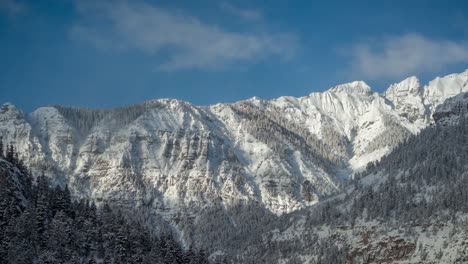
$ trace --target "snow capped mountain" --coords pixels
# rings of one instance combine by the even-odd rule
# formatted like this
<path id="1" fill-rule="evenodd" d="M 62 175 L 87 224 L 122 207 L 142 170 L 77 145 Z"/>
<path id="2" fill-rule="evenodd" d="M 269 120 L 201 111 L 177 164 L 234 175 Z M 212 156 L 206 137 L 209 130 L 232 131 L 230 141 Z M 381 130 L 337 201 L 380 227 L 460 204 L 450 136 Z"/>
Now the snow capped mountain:
<path id="1" fill-rule="evenodd" d="M 468 71 L 436 79 L 423 87 L 414 76 L 392 86 L 383 94 L 376 93 L 365 83 L 361 81 L 340 85 L 321 93 L 313 93 L 302 98 L 284 97 L 268 101 L 255 98 L 231 104 L 219 104 L 203 107 L 176 100 L 164 99 L 149 101 L 141 104 L 106 110 L 97 110 L 59 106 L 42 107 L 29 114 L 24 113 L 8 102 L 0 108 L 0 131 L 4 144 L 14 144 L 27 164 L 38 174 L 42 171 L 59 183 L 68 183 L 75 196 L 116 203 L 130 207 L 142 207 L 159 212 L 171 220 L 180 211 L 195 215 L 197 210 L 215 201 L 227 205 L 242 201 L 255 202 L 272 212 L 278 214 L 294 211 L 316 203 L 322 198 L 339 190 L 340 184 L 348 180 L 354 172 L 362 170 L 369 161 L 379 159 L 405 138 L 430 124 L 435 108 L 446 99 L 468 90 Z"/>
<path id="2" fill-rule="evenodd" d="M 383 94 L 390 102 L 392 102 L 395 108 L 400 115 L 407 118 L 412 122 L 418 121 L 423 123 L 427 120 L 423 94 L 424 92 L 423 87 L 417 77 L 413 76 L 402 81 L 402 82 L 391 85 Z"/>
<path id="3" fill-rule="evenodd" d="M 285 117 L 304 125 L 320 138 L 327 142 L 342 141 L 346 146 L 346 150 L 343 154 L 346 160 L 351 162 L 351 169 L 358 169 L 366 164 L 359 164 L 361 156 L 371 152 L 366 149 L 373 140 L 377 136 L 385 131 L 386 124 L 384 124 L 387 119 L 397 119 L 398 117 L 383 97 L 372 91 L 368 85 L 363 82 L 355 82 L 347 84 L 340 85 L 322 93 L 313 93 L 308 96 L 300 98 L 280 98 L 271 102 L 293 114 L 285 115 Z M 410 124 L 403 119 L 398 121 L 410 127 Z"/>
<path id="4" fill-rule="evenodd" d="M 339 85 L 330 89 L 329 91 L 337 93 L 343 93 L 341 92 L 347 93 L 351 93 L 356 94 L 354 93 L 363 94 L 367 94 L 372 93 L 372 91 L 371 87 L 367 85 L 364 81 L 355 81 L 353 82 Z"/>
<path id="5" fill-rule="evenodd" d="M 264 239 L 256 245 L 248 245 L 259 251 L 274 248 L 265 257 L 267 263 L 290 263 L 294 260 L 298 263 L 466 263 L 468 259 L 468 239 L 466 225 L 468 217 L 468 208 L 466 204 L 466 189 L 468 184 L 467 161 L 465 157 L 468 149 L 467 141 L 468 137 L 468 93 L 464 93 L 449 98 L 441 105 L 437 106 L 433 115 L 435 124 L 410 137 L 377 163 L 358 175 L 352 183 L 344 187 L 340 193 L 315 206 L 290 214 L 283 215 L 278 224 L 262 235 Z M 256 253 L 250 252 L 243 257 L 248 260 Z M 261 243 L 267 243 L 267 248 Z"/>
<path id="6" fill-rule="evenodd" d="M 431 109 L 434 113 L 436 107 L 444 102 L 446 98 L 452 97 L 459 94 L 464 92 L 468 92 L 468 69 L 462 73 L 458 74 L 451 74 L 441 78 L 438 77 L 431 81 L 428 85 L 424 87 L 424 94 L 425 104 L 431 107 Z"/>
<path id="7" fill-rule="evenodd" d="M 468 69 L 464 72 L 459 74 L 451 74 L 444 77 L 438 77 L 430 82 L 428 85 L 422 86 L 418 79 L 414 76 L 408 78 L 399 83 L 391 85 L 383 95 L 392 103 L 400 114 L 401 115 L 407 118 L 412 122 L 425 122 L 430 121 L 432 115 L 435 111 L 437 106 L 443 103 L 446 99 L 467 91 L 468 91 Z"/>

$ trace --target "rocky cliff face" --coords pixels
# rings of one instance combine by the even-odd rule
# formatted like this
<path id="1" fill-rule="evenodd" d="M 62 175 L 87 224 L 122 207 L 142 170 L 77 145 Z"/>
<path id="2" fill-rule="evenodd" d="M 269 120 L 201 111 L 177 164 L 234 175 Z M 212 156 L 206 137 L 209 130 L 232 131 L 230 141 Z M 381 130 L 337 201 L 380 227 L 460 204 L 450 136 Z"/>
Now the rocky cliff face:
<path id="1" fill-rule="evenodd" d="M 369 161 L 378 159 L 403 139 L 428 125 L 437 106 L 447 98 L 468 90 L 468 71 L 436 79 L 423 87 L 416 78 L 412 77 L 392 86 L 382 95 L 375 92 L 364 82 L 355 82 L 338 86 L 321 93 L 313 93 L 302 98 L 284 97 L 269 101 L 254 98 L 231 104 L 219 104 L 203 107 L 176 100 L 160 99 L 136 105 L 106 110 L 96 110 L 59 106 L 42 107 L 31 113 L 24 113 L 8 102 L 0 108 L 0 131 L 4 144 L 13 144 L 36 174 L 43 171 L 58 182 L 69 184 L 75 196 L 108 201 L 132 207 L 145 207 L 171 218 L 180 211 L 196 214 L 197 209 L 215 201 L 228 205 L 240 200 L 255 202 L 276 214 L 291 212 L 316 203 L 323 197 L 332 194 L 355 172 L 364 168 Z"/>

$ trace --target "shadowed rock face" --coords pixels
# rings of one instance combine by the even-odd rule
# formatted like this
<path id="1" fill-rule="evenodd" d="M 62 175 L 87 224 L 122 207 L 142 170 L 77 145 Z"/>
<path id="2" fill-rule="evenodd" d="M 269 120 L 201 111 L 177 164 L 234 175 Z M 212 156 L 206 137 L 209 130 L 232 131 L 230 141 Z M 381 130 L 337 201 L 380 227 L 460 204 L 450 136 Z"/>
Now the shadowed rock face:
<path id="1" fill-rule="evenodd" d="M 436 112 L 432 115 L 435 122 L 446 124 L 447 123 L 452 123 L 458 121 L 461 116 L 468 115 L 468 93 L 463 93 L 448 99 L 441 105 L 436 108 Z"/>

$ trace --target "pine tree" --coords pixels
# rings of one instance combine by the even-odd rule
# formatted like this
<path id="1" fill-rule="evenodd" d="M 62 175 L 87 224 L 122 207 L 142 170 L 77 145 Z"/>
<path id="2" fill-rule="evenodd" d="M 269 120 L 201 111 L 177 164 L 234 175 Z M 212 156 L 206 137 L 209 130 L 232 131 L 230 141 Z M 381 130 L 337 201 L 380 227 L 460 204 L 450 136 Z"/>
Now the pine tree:
<path id="1" fill-rule="evenodd" d="M 49 264 L 60 263 L 60 259 L 57 256 L 57 252 L 53 250 L 42 250 L 40 254 L 36 263 L 39 264 Z"/>
<path id="2" fill-rule="evenodd" d="M 34 241 L 36 241 L 37 234 L 36 233 L 36 226 L 34 222 L 34 209 L 28 206 L 20 216 L 16 218 L 14 229 L 15 229 L 14 233 L 15 235 L 8 250 L 8 258 L 11 263 L 32 263 L 34 259 Z"/>
<path id="3" fill-rule="evenodd" d="M 143 232 L 141 229 L 134 225 L 133 224 L 130 230 L 130 237 L 129 237 L 131 245 L 131 263 L 142 263 L 145 255 L 148 249 L 144 246 L 149 243 L 149 241 L 145 241 Z"/>
<path id="4" fill-rule="evenodd" d="M 0 168 L 0 233 L 6 225 L 7 225 L 9 217 L 8 213 L 6 212 L 8 208 L 10 202 L 10 198 L 11 192 L 9 183 L 8 179 L 8 175 L 5 170 L 1 167 Z"/>
<path id="5" fill-rule="evenodd" d="M 129 242 L 128 237 L 128 232 L 126 227 L 125 227 L 122 223 L 120 227 L 117 231 L 116 238 L 116 260 L 120 263 L 128 263 L 129 252 L 128 251 Z"/>
<path id="6" fill-rule="evenodd" d="M 0 158 L 4 157 L 4 148 L 3 141 L 3 137 L 0 137 Z"/>
<path id="7" fill-rule="evenodd" d="M 163 256 L 161 251 L 161 247 L 159 239 L 158 240 L 152 243 L 151 244 L 151 248 L 150 252 L 147 253 L 144 258 L 143 261 L 144 264 L 150 264 L 155 263 L 159 264 L 160 263 L 165 263 L 161 260 L 163 260 Z"/>
<path id="8" fill-rule="evenodd" d="M 8 146 L 7 147 L 6 160 L 11 163 L 15 164 L 15 150 L 13 145 L 10 145 Z"/>
<path id="9" fill-rule="evenodd" d="M 70 215 L 71 207 L 71 196 L 70 191 L 67 184 L 65 187 L 63 191 L 62 192 L 62 197 L 60 205 L 60 207 L 66 214 Z"/>
<path id="10" fill-rule="evenodd" d="M 45 237 L 44 238 L 44 233 L 48 227 L 51 210 L 51 206 L 50 197 L 51 193 L 48 185 L 48 181 L 43 174 L 37 178 L 37 189 L 36 212 L 36 219 L 38 238 L 41 245 L 45 245 L 47 241 Z"/>
<path id="11" fill-rule="evenodd" d="M 52 203 L 52 208 L 54 212 L 54 213 L 58 211 L 62 211 L 68 215 L 70 214 L 71 208 L 71 197 L 67 184 L 63 190 L 57 185 L 54 189 L 52 193 L 51 201 Z"/>
<path id="12" fill-rule="evenodd" d="M 0 263 L 38 264 L 59 263 L 75 264 L 84 263 L 189 263 L 179 244 L 170 236 L 161 240 L 152 236 L 147 228 L 127 220 L 120 212 L 116 213 L 106 204 L 100 210 L 94 204 L 84 200 L 72 202 L 70 194 L 67 186 L 63 189 L 59 187 L 50 188 L 48 181 L 43 172 L 33 185 L 28 173 L 20 173 L 16 170 L 9 168 L 13 165 L 6 162 L 0 163 Z M 166 238 L 167 242 L 159 243 Z M 196 255 L 194 259 L 200 256 Z"/>
<path id="13" fill-rule="evenodd" d="M 68 249 L 72 244 L 73 238 L 70 220 L 63 211 L 58 211 L 52 220 L 46 234 L 48 240 L 47 245 L 48 248 L 53 249 L 57 252 L 57 257 L 60 259 L 70 259 L 71 255 Z"/>
<path id="14" fill-rule="evenodd" d="M 16 218 L 19 212 L 18 211 L 18 205 L 16 199 L 12 198 L 11 196 L 9 204 L 7 208 L 4 213 L 4 220 L 5 218 L 7 223 L 4 228 L 2 240 L 1 239 L 2 244 L 0 245 L 1 249 L 0 248 L 1 254 L 8 254 L 9 250 L 15 247 L 15 239 L 17 235 L 16 222 Z"/>

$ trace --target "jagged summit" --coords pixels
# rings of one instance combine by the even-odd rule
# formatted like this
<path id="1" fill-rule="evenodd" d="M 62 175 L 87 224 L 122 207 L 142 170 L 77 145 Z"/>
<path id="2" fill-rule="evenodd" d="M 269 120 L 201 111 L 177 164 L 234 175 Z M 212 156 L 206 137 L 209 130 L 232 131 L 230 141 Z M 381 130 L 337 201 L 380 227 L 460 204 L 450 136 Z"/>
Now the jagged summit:
<path id="1" fill-rule="evenodd" d="M 12 103 L 8 102 L 5 102 L 0 108 L 0 114 L 4 114 L 3 115 L 17 118 L 21 118 L 23 116 L 23 112 Z"/>
<path id="2" fill-rule="evenodd" d="M 372 91 L 371 87 L 366 83 L 363 81 L 356 81 L 339 85 L 338 85 L 328 90 L 337 93 L 343 92 L 350 93 L 357 93 L 364 94 L 371 93 Z"/>
<path id="3" fill-rule="evenodd" d="M 13 103 L 9 102 L 5 102 L 2 106 L 3 107 L 16 107 Z"/>
<path id="4" fill-rule="evenodd" d="M 19 109 L 14 104 L 10 102 L 7 102 L 5 103 L 0 107 L 1 111 L 18 111 Z"/>
<path id="5" fill-rule="evenodd" d="M 383 95 L 387 97 L 391 97 L 398 96 L 399 94 L 403 95 L 407 95 L 409 93 L 413 94 L 418 93 L 419 93 L 423 90 L 421 90 L 422 86 L 419 80 L 416 76 L 411 76 L 398 83 L 393 84 L 389 86 L 389 88 L 385 91 Z"/>
<path id="6" fill-rule="evenodd" d="M 463 92 L 468 92 L 468 70 L 464 71 L 466 72 L 455 74 L 450 74 L 443 77 L 438 77 L 428 83 L 424 88 L 424 98 L 427 103 L 425 104 L 437 105 L 441 104 L 447 98 L 452 97 Z"/>
<path id="7" fill-rule="evenodd" d="M 258 103 L 264 100 L 256 96 L 254 96 L 250 98 L 246 100 L 246 101 L 254 103 Z"/>

